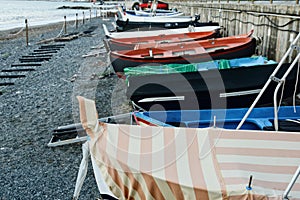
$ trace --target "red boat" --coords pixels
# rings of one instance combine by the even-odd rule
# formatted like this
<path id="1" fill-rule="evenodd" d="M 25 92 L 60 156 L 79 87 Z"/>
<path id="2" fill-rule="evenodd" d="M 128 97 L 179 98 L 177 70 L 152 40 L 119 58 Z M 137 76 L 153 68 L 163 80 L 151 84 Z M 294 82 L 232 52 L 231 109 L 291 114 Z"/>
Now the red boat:
<path id="1" fill-rule="evenodd" d="M 175 44 L 164 42 L 158 43 L 160 42 L 154 43 L 145 43 L 141 42 L 135 45 L 137 46 L 134 46 L 134 49 L 138 49 L 153 48 L 162 48 L 160 49 L 168 48 L 169 46 L 171 47 Z M 252 30 L 247 33 L 248 34 L 243 34 L 235 36 L 231 36 L 222 38 L 219 38 L 219 42 L 220 41 L 223 39 L 227 40 L 226 41 L 231 38 L 235 39 L 238 38 L 246 38 L 251 37 L 254 31 L 253 28 Z M 185 42 L 190 42 L 188 41 L 179 41 L 176 43 Z M 190 40 L 191 42 L 193 41 L 191 40 Z M 174 41 L 173 43 L 175 43 Z M 209 43 L 209 40 L 208 41 Z M 190 46 L 190 43 L 189 44 Z M 202 46 L 202 43 L 201 44 Z"/>
<path id="2" fill-rule="evenodd" d="M 218 37 L 218 30 L 213 30 L 215 31 L 207 31 L 195 32 L 183 33 L 167 34 L 163 34 L 155 36 L 151 36 L 139 37 L 129 38 L 111 39 L 107 40 L 108 44 L 109 47 L 111 51 L 120 50 L 125 50 L 134 49 L 136 45 L 141 44 L 146 44 L 154 46 L 157 44 L 175 43 L 182 42 L 194 41 Z"/>
<path id="3" fill-rule="evenodd" d="M 156 45 L 159 47 L 147 48 L 140 48 L 133 50 L 110 51 L 110 59 L 113 67 L 116 73 L 120 76 L 123 76 L 124 68 L 131 67 L 140 66 L 144 64 L 153 64 L 157 63 L 161 64 L 180 63 L 195 63 L 212 60 L 213 59 L 228 59 L 245 57 L 252 56 L 255 52 L 256 46 L 256 42 L 255 38 L 248 37 L 245 34 L 243 38 L 242 36 L 229 37 L 213 39 L 197 41 L 168 44 L 164 45 L 162 44 Z"/>
<path id="4" fill-rule="evenodd" d="M 169 8 L 168 4 L 160 1 L 157 1 L 156 7 L 157 9 L 161 9 L 168 10 Z M 148 0 L 143 0 L 143 3 L 140 4 L 140 8 L 144 9 L 148 8 L 152 8 L 152 2 Z"/>

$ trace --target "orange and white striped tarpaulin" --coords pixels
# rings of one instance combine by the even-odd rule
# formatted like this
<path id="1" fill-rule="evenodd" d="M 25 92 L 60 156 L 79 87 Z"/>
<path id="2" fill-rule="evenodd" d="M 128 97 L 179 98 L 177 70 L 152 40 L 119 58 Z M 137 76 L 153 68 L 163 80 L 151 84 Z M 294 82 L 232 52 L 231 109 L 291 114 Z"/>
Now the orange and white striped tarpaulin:
<path id="1" fill-rule="evenodd" d="M 282 195 L 300 164 L 300 133 L 233 130 L 229 130 L 214 128 L 195 129 L 191 128 L 146 127 L 127 125 L 99 123 L 94 101 L 88 100 L 79 96 L 81 121 L 91 139 L 89 143 L 91 156 L 99 168 L 106 183 L 116 197 L 123 199 L 211 199 L 282 199 Z M 298 180 L 290 193 L 290 199 L 300 199 L 300 184 Z M 251 175 L 253 177 L 250 189 L 246 189 Z"/>

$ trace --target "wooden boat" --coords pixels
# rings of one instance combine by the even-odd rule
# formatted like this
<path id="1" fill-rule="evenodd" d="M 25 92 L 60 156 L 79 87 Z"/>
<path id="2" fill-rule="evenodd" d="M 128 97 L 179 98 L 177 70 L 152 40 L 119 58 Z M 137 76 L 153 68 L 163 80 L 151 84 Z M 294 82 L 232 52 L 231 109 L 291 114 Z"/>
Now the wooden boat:
<path id="1" fill-rule="evenodd" d="M 197 63 L 211 60 L 222 59 L 228 59 L 246 57 L 252 56 L 255 52 L 256 46 L 256 42 L 255 38 L 246 37 L 246 38 L 238 36 L 236 37 L 221 38 L 197 41 L 190 42 L 186 42 L 170 44 L 164 46 L 160 48 L 146 48 L 142 49 L 130 50 L 114 51 L 110 52 L 110 60 L 115 72 L 121 77 L 125 67 L 129 67 L 140 66 L 144 64 L 162 64 L 177 63 L 181 64 L 190 63 Z"/>
<path id="2" fill-rule="evenodd" d="M 129 67 L 124 69 L 125 77 L 127 78 L 133 76 L 144 76 L 148 75 L 167 74 L 182 73 L 193 72 L 197 72 L 211 70 L 220 70 L 233 68 L 244 67 L 250 67 L 259 65 L 263 65 L 278 64 L 275 60 L 269 60 L 265 57 L 261 56 L 252 56 L 250 57 L 227 59 L 216 60 L 205 62 L 196 63 L 182 64 L 176 64 L 156 65 L 157 66 L 149 65 L 150 66 L 145 65 L 138 67 Z"/>
<path id="3" fill-rule="evenodd" d="M 105 24 L 102 25 L 106 36 L 106 38 L 111 39 L 133 38 L 148 37 L 163 35 L 172 34 L 181 34 L 195 32 L 202 32 L 217 31 L 221 29 L 221 27 L 219 26 L 208 26 L 198 27 L 190 26 L 186 28 L 167 29 L 159 30 L 138 31 L 137 30 L 133 31 L 119 32 L 110 32 Z"/>
<path id="4" fill-rule="evenodd" d="M 110 51 L 134 49 L 136 45 L 143 44 L 148 44 L 154 46 L 157 44 L 166 43 L 176 43 L 181 42 L 194 41 L 212 38 L 218 37 L 218 32 L 214 30 L 215 31 L 197 32 L 182 33 L 176 34 L 163 34 L 156 36 L 135 37 L 131 38 L 109 39 L 107 41 Z"/>
<path id="5" fill-rule="evenodd" d="M 120 10 L 117 12 L 116 19 L 117 31 L 124 31 L 132 29 L 143 29 L 147 30 L 154 29 L 163 29 L 184 28 L 190 26 L 218 26 L 219 24 L 215 22 L 198 22 L 200 18 L 198 15 L 194 17 L 187 16 L 169 17 L 155 16 L 151 17 L 147 17 L 131 15 L 127 15 L 124 11 Z"/>
<path id="6" fill-rule="evenodd" d="M 236 199 L 280 199 L 285 198 L 300 199 L 300 185 L 295 181 L 300 173 L 300 144 L 299 146 L 300 136 L 299 132 L 248 130 L 234 130 L 210 127 L 206 128 L 166 127 L 140 126 L 104 123 L 98 121 L 96 107 L 93 101 L 80 98 L 80 113 L 82 124 L 91 139 L 83 145 L 83 159 L 79 171 L 74 195 L 74 199 L 78 197 L 85 176 L 82 172 L 87 171 L 88 158 L 91 158 L 98 188 L 102 197 L 116 199 Z M 299 107 L 295 115 L 291 107 L 290 113 L 299 118 Z"/>
<path id="7" fill-rule="evenodd" d="M 174 43 L 162 42 L 160 43 L 140 43 L 135 45 L 134 49 L 140 49 L 153 48 L 157 48 L 162 49 L 166 48 L 166 49 L 174 47 Z M 254 31 L 253 29 L 248 32 L 249 33 L 234 36 L 230 36 L 222 38 L 218 38 L 219 40 L 219 41 L 231 39 L 243 38 L 247 38 L 251 37 Z M 184 46 L 185 42 L 195 42 L 193 41 L 180 41 L 176 43 L 183 43 Z M 195 45 L 192 43 L 188 43 L 188 45 Z M 216 38 L 212 38 L 213 41 Z M 203 42 L 204 45 L 207 43 Z M 201 43 L 200 43 L 201 45 L 203 44 Z M 197 44 L 199 43 L 194 43 Z M 182 46 L 181 48 L 183 48 Z"/>
<path id="8" fill-rule="evenodd" d="M 153 10 L 153 6 L 154 2 L 155 4 L 156 9 L 161 9 L 168 10 L 169 8 L 169 7 L 168 3 L 167 3 L 160 1 L 155 2 L 151 1 L 153 2 L 146 0 L 144 0 L 143 3 L 142 3 L 138 6 L 142 9 L 148 9 L 152 8 Z"/>
<path id="9" fill-rule="evenodd" d="M 238 125 L 248 110 L 248 108 L 232 108 L 230 109 L 185 110 L 169 110 L 159 111 L 137 112 L 132 113 L 139 124 L 151 126 L 177 127 L 198 128 L 206 128 L 210 127 L 230 129 L 236 129 Z M 254 108 L 250 115 L 240 129 L 243 130 L 266 130 L 270 131 L 274 130 L 274 107 L 261 107 L 259 108 Z M 281 106 L 278 112 L 279 131 L 283 131 L 300 132 L 300 127 L 299 121 L 300 113 L 300 106 Z"/>
<path id="10" fill-rule="evenodd" d="M 97 184 L 99 191 L 104 193 L 103 196 L 118 199 L 234 199 L 300 199 L 300 184 L 296 181 L 300 174 L 300 142 L 299 120 L 300 107 L 280 107 L 278 110 L 276 100 L 272 109 L 264 108 L 255 114 L 256 109 L 253 108 L 260 97 L 259 94 L 249 109 L 242 118 L 239 112 L 225 111 L 226 116 L 212 110 L 207 113 L 211 122 L 208 128 L 193 128 L 168 126 L 169 127 L 139 126 L 99 122 L 95 102 L 79 97 L 81 123 L 89 136 L 90 140 L 83 145 L 83 157 L 77 179 L 74 195 L 74 199 L 77 199 L 87 171 L 88 158 L 90 152 Z M 279 63 L 260 93 L 264 93 L 266 88 L 272 80 L 276 80 L 280 86 L 300 57 L 299 53 L 281 79 L 276 79 L 275 74 L 282 65 L 283 61 L 288 57 L 295 44 L 300 38 L 299 33 L 291 46 Z M 285 130 L 279 130 L 278 125 L 281 118 L 281 112 L 285 113 L 283 119 L 296 122 L 295 132 L 289 132 Z M 225 120 L 237 118 L 241 119 L 235 130 L 217 127 L 217 120 Z M 190 114 L 184 116 L 181 112 L 180 119 L 171 121 L 192 123 L 196 121 L 198 126 L 202 115 L 198 113 L 199 119 Z M 253 115 L 253 120 L 247 129 L 241 130 L 246 121 Z M 163 114 L 158 115 L 163 122 L 168 121 L 168 116 Z M 277 131 L 266 131 L 260 129 L 268 129 L 273 119 L 272 128 Z M 276 97 L 278 87 L 273 94 Z M 151 112 L 148 116 L 153 120 Z"/>
<path id="11" fill-rule="evenodd" d="M 128 85 L 126 95 L 136 105 L 146 110 L 173 110 L 186 109 L 194 110 L 201 109 L 224 108 L 234 108 L 249 107 L 261 90 L 265 83 L 269 78 L 278 64 L 255 64 L 255 65 L 244 67 L 238 67 L 223 69 L 213 69 L 198 71 L 192 71 L 184 73 L 155 74 L 140 76 L 129 76 L 127 79 Z M 296 80 L 298 78 L 296 69 L 293 69 L 291 73 L 286 79 L 282 98 L 287 98 L 292 96 L 295 90 L 299 92 L 299 87 L 295 89 Z M 257 106 L 263 106 L 273 103 L 273 91 L 277 84 L 273 82 L 259 101 Z M 281 78 L 284 72 L 290 65 L 290 63 L 285 63 L 280 70 L 276 73 L 276 77 Z"/>
<path id="12" fill-rule="evenodd" d="M 157 11 L 148 11 L 148 12 L 143 10 L 139 10 L 133 9 L 135 10 L 126 10 L 126 14 L 138 16 L 151 17 L 155 16 L 172 17 L 176 17 L 181 16 L 184 14 L 181 12 L 171 11 L 167 10 L 163 10 L 164 12 L 156 10 Z"/>

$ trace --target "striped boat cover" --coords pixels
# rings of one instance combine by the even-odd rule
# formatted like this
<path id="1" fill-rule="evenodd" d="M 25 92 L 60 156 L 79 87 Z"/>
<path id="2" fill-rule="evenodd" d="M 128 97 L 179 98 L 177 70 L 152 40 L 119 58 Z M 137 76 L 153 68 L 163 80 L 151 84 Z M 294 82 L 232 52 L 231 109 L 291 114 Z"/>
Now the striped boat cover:
<path id="1" fill-rule="evenodd" d="M 273 132 L 234 130 L 228 130 L 213 128 L 200 129 L 186 128 L 152 127 L 145 127 L 130 125 L 123 125 L 99 123 L 94 102 L 83 98 L 79 97 L 82 124 L 91 138 L 90 143 L 90 152 L 111 191 L 120 199 L 232 199 L 282 199 L 282 195 L 300 164 L 300 134 L 287 132 Z M 290 193 L 291 199 L 300 199 L 300 184 L 298 180 Z M 251 174 L 253 178 L 250 191 L 246 189 Z"/>

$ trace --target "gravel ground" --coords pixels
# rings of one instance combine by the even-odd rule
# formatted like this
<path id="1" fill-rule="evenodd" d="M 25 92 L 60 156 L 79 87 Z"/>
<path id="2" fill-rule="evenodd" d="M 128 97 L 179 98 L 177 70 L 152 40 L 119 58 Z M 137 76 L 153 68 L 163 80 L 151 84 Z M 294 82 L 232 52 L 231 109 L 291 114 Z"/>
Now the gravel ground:
<path id="1" fill-rule="evenodd" d="M 14 82 L 13 86 L 0 87 L 0 91 L 4 94 L 0 95 L 0 158 L 1 162 L 0 169 L 0 200 L 17 199 L 72 199 L 78 171 L 82 156 L 80 143 L 51 148 L 47 146 L 52 134 L 52 130 L 60 126 L 79 122 L 76 96 L 81 95 L 96 100 L 99 116 L 108 116 L 130 111 L 129 103 L 124 96 L 123 83 L 114 75 L 99 79 L 98 75 L 102 74 L 109 65 L 102 40 L 104 36 L 102 28 L 102 22 L 111 25 L 111 21 L 107 21 L 97 18 L 80 25 L 78 29 L 68 27 L 68 33 L 88 31 L 92 27 L 96 28 L 92 33 L 83 35 L 76 39 L 64 42 L 53 42 L 49 44 L 65 44 L 64 48 L 60 49 L 49 61 L 43 62 L 41 66 L 35 67 L 35 71 L 25 72 L 16 72 L 12 74 L 25 74 L 26 78 L 10 79 L 0 79 L 0 83 L 7 82 Z M 19 58 L 28 55 L 42 45 L 36 42 L 57 36 L 61 29 L 61 24 L 55 24 L 50 26 L 30 29 L 29 36 L 30 44 L 27 48 L 24 36 L 6 40 L 0 40 L 0 70 L 13 68 L 10 65 L 20 63 Z M 87 176 L 80 194 L 80 199 L 95 199 L 100 197 L 93 174 L 91 163 L 90 162 Z M 81 57 L 88 54 L 97 54 L 97 56 Z M 1 32 L 0 37 L 5 35 L 10 32 Z M 1 75 L 6 74 L 1 71 Z"/>

